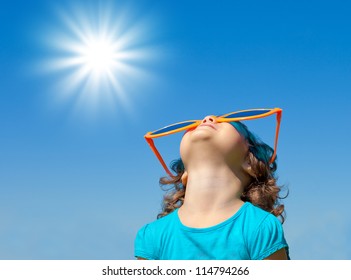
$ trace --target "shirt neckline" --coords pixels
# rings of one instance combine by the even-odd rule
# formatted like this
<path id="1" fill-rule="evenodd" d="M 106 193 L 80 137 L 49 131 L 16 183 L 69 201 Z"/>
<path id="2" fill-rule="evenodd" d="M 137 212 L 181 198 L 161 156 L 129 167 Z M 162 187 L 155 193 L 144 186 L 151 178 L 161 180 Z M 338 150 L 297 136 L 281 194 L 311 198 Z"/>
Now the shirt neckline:
<path id="1" fill-rule="evenodd" d="M 183 224 L 180 219 L 178 213 L 179 208 L 178 207 L 175 211 L 176 217 L 177 222 L 180 227 L 181 228 L 186 231 L 194 232 L 198 233 L 212 231 L 224 226 L 236 219 L 244 210 L 250 203 L 248 202 L 244 202 L 244 203 L 232 216 L 225 220 L 219 223 L 209 227 L 199 228 L 197 228 L 189 227 Z"/>

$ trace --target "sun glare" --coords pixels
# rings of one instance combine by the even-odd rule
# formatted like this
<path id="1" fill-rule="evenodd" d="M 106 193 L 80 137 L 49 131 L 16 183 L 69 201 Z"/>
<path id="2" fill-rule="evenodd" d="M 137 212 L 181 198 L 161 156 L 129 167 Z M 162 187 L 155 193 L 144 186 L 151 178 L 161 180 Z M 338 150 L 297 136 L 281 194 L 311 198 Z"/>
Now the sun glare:
<path id="1" fill-rule="evenodd" d="M 146 37 L 152 33 L 150 28 L 152 21 L 147 17 L 136 17 L 129 13 L 123 12 L 123 9 L 117 9 L 109 7 L 94 9 L 89 9 L 85 6 L 67 10 L 57 10 L 59 22 L 45 34 L 45 41 L 49 48 L 50 55 L 40 66 L 41 71 L 48 72 L 56 74 L 56 99 L 61 101 L 74 100 L 77 106 L 87 109 L 101 109 L 105 111 L 105 105 L 113 110 L 119 105 L 130 110 L 130 97 L 137 86 L 150 82 L 153 76 L 149 63 L 154 63 L 159 57 L 160 50 L 155 51 L 154 45 L 150 45 L 150 39 Z"/>
<path id="2" fill-rule="evenodd" d="M 87 69 L 92 72 L 102 73 L 112 71 L 113 69 L 114 62 L 117 57 L 117 50 L 113 48 L 113 44 L 105 40 L 97 38 L 93 38 L 91 41 L 86 44 L 82 50 L 81 55 L 82 61 L 85 66 L 89 68 Z"/>

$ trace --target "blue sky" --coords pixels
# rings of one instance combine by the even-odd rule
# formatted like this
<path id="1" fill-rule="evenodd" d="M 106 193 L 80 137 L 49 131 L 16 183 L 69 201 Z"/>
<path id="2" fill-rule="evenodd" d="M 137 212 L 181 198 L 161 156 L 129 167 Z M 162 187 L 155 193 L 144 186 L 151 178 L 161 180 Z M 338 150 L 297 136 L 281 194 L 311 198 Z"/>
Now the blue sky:
<path id="1" fill-rule="evenodd" d="M 0 259 L 133 259 L 133 243 L 136 232 L 143 225 L 154 220 L 159 211 L 163 192 L 159 189 L 158 180 L 165 173 L 142 137 L 146 132 L 174 122 L 249 108 L 282 107 L 283 114 L 278 151 L 278 182 L 290 191 L 285 201 L 287 216 L 284 228 L 292 259 L 351 259 L 351 247 L 348 240 L 351 235 L 349 167 L 350 151 L 348 147 L 350 136 L 349 116 L 351 81 L 351 30 L 350 5 L 343 1 L 73 1 L 27 1 L 15 0 L 3 3 L 0 14 Z M 99 29 L 103 23 L 126 41 L 124 48 L 133 55 L 126 59 L 127 67 L 115 70 L 113 77 L 120 87 L 112 86 L 110 80 L 92 87 L 86 77 L 79 80 L 75 75 L 79 68 L 61 64 L 68 58 L 72 58 L 72 47 L 77 46 L 79 31 L 86 32 L 91 28 Z M 246 124 L 264 140 L 272 144 L 274 132 L 274 117 Z M 157 142 L 167 162 L 179 156 L 178 150 L 179 136 Z"/>

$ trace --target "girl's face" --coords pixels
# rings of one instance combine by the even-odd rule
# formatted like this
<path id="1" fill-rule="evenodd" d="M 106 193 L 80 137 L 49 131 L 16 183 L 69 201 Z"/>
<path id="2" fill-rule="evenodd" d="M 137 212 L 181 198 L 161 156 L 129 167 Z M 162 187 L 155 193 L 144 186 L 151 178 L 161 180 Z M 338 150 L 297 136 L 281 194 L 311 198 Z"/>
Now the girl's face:
<path id="1" fill-rule="evenodd" d="M 213 160 L 211 157 L 221 158 L 231 166 L 233 165 L 238 166 L 244 162 L 248 148 L 246 143 L 236 129 L 229 123 L 217 123 L 215 117 L 211 116 L 206 116 L 198 127 L 185 133 L 180 144 L 180 151 L 181 157 L 185 165 L 190 160 L 198 158 L 205 159 L 201 155 L 199 158 L 199 153 L 203 155 L 209 155 L 209 160 Z"/>

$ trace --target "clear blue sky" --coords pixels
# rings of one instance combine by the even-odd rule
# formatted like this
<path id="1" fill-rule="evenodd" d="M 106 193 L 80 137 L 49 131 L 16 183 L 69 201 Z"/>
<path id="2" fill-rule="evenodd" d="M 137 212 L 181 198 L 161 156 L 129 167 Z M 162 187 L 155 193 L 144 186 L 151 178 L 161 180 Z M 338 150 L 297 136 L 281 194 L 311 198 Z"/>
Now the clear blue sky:
<path id="1" fill-rule="evenodd" d="M 351 50 L 351 5 L 344 1 L 66 1 L 29 1 L 14 0 L 1 3 L 0 15 L 0 259 L 133 259 L 133 243 L 136 232 L 144 224 L 154 220 L 159 211 L 163 192 L 159 189 L 158 180 L 165 173 L 142 137 L 146 132 L 174 122 L 242 109 L 266 107 L 280 107 L 284 109 L 278 151 L 278 182 L 289 189 L 289 197 L 285 201 L 287 217 L 284 228 L 293 259 L 351 259 L 350 237 L 351 233 L 350 204 L 351 186 L 349 178 L 350 160 Z M 120 86 L 90 86 L 86 79 L 72 81 L 76 68 L 67 65 L 59 69 L 59 62 L 70 56 L 66 41 L 79 42 L 79 30 L 101 25 L 104 21 L 127 42 L 125 48 L 138 53 L 127 63 L 129 67 L 113 73 Z M 274 118 L 246 124 L 270 144 L 273 139 Z M 168 162 L 178 156 L 178 137 L 160 140 L 159 146 Z"/>

